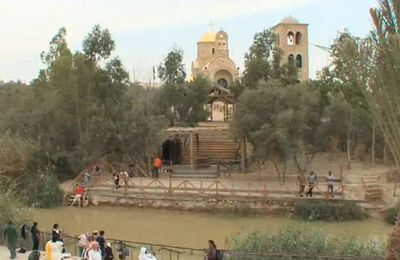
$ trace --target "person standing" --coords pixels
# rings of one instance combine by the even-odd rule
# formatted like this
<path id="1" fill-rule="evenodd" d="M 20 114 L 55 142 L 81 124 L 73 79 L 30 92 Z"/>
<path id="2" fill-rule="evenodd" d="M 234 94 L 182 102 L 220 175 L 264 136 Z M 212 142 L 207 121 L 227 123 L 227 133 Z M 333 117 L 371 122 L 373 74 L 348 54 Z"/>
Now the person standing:
<path id="1" fill-rule="evenodd" d="M 129 250 L 125 244 L 121 241 L 119 241 L 119 248 L 117 250 L 119 253 L 119 259 L 121 260 L 125 260 L 129 255 Z"/>
<path id="2" fill-rule="evenodd" d="M 334 185 L 334 181 L 335 179 L 331 171 L 328 172 L 327 181 L 327 191 L 333 199 L 334 195 L 333 190 Z"/>
<path id="3" fill-rule="evenodd" d="M 12 221 L 10 221 L 9 220 L 8 225 L 4 231 L 4 237 L 7 241 L 7 245 L 10 252 L 10 259 L 16 259 L 16 248 L 17 240 L 18 236 L 16 228 L 13 225 Z"/>
<path id="4" fill-rule="evenodd" d="M 119 185 L 120 179 L 119 175 L 120 174 L 116 173 L 114 175 L 114 183 L 115 189 L 121 188 L 120 187 L 120 183 Z"/>
<path id="5" fill-rule="evenodd" d="M 313 195 L 313 189 L 316 184 L 317 180 L 317 175 L 313 172 L 315 171 L 311 171 L 308 177 L 308 192 L 306 194 L 307 197 L 312 197 Z"/>
<path id="6" fill-rule="evenodd" d="M 40 236 L 40 232 L 38 228 L 38 223 L 36 222 L 34 222 L 32 228 L 31 226 L 31 231 L 33 246 L 32 250 L 36 251 L 39 250 Z"/>
<path id="7" fill-rule="evenodd" d="M 162 163 L 160 158 L 158 157 L 160 156 L 156 156 L 154 159 L 153 166 L 153 173 L 152 178 L 157 178 L 159 177 L 159 173 L 160 173 Z"/>
<path id="8" fill-rule="evenodd" d="M 88 252 L 88 260 L 102 260 L 102 257 L 101 252 L 99 248 L 99 244 L 97 242 L 93 242 L 89 251 Z"/>
<path id="9" fill-rule="evenodd" d="M 77 244 L 79 251 L 79 256 L 82 256 L 85 248 L 88 244 L 89 243 L 88 238 L 88 234 L 84 233 L 82 234 L 77 237 L 78 241 Z"/>
<path id="10" fill-rule="evenodd" d="M 52 234 L 52 239 L 55 240 L 61 240 L 61 232 L 59 228 L 59 226 L 57 223 L 53 225 Z"/>
<path id="11" fill-rule="evenodd" d="M 114 258 L 113 251 L 112 247 L 110 243 L 107 243 L 105 249 L 104 260 L 113 260 Z"/>
<path id="12" fill-rule="evenodd" d="M 128 187 L 129 179 L 129 175 L 127 171 L 125 170 L 121 170 L 121 173 L 120 173 L 123 179 L 125 187 L 126 188 Z"/>
<path id="13" fill-rule="evenodd" d="M 205 260 L 217 260 L 217 248 L 213 240 L 209 240 L 208 243 L 209 247 L 207 252 L 205 256 Z"/>
<path id="14" fill-rule="evenodd" d="M 105 238 L 105 231 L 101 230 L 99 233 L 99 235 L 96 240 L 97 244 L 98 243 L 102 258 L 104 258 L 105 252 L 106 241 Z"/>

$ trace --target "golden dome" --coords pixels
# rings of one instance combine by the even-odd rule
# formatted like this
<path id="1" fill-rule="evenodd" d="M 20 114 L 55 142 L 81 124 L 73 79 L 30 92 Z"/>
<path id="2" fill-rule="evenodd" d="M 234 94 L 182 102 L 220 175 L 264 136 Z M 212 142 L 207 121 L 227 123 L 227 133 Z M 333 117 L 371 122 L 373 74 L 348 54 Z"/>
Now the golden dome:
<path id="1" fill-rule="evenodd" d="M 217 32 L 215 32 L 209 31 L 211 32 L 207 32 L 203 34 L 199 40 L 199 43 L 211 42 L 215 42 L 216 40 Z"/>

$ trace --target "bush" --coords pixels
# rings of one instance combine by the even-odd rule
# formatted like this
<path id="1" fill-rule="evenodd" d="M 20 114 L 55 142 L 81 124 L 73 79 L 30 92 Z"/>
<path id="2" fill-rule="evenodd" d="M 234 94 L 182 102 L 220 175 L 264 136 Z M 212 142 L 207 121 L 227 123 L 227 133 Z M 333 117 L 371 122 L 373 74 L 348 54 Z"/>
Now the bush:
<path id="1" fill-rule="evenodd" d="M 389 237 L 388 244 L 386 251 L 385 259 L 391 259 L 395 260 L 396 259 L 400 259 L 400 227 L 395 227 L 397 228 L 394 228 Z"/>
<path id="2" fill-rule="evenodd" d="M 330 221 L 358 220 L 366 219 L 369 215 L 359 206 L 355 203 L 351 202 L 346 203 L 326 202 L 301 201 L 301 202 L 295 204 L 294 210 L 294 214 L 298 217 L 304 220 L 311 221 L 321 220 Z"/>
<path id="3" fill-rule="evenodd" d="M 26 207 L 23 199 L 20 195 L 16 190 L 13 185 L 1 179 L 0 182 L 0 225 L 6 224 L 10 220 L 18 224 L 22 223 L 26 223 L 30 220 L 29 213 L 29 208 Z"/>
<path id="4" fill-rule="evenodd" d="M 397 220 L 397 216 L 399 212 L 399 209 L 397 208 L 391 207 L 393 208 L 389 208 L 385 213 L 385 218 L 386 222 L 390 224 L 395 225 Z"/>
<path id="5" fill-rule="evenodd" d="M 382 256 L 384 253 L 384 245 L 375 241 L 361 242 L 355 238 L 331 237 L 321 230 L 307 225 L 299 226 L 288 226 L 282 229 L 278 233 L 274 234 L 263 232 L 256 232 L 243 236 L 235 236 L 232 240 L 233 251 L 243 252 L 241 255 L 233 255 L 227 259 L 242 260 L 255 259 L 245 253 L 246 252 L 256 252 L 261 255 L 272 254 L 279 254 L 305 256 L 327 255 L 332 256 Z M 260 260 L 265 258 L 256 258 Z"/>

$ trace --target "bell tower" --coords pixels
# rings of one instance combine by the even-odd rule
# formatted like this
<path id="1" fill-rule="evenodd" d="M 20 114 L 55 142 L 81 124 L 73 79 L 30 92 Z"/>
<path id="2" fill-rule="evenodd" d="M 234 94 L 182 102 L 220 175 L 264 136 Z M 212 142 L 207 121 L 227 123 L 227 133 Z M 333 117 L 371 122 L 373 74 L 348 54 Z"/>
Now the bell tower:
<path id="1" fill-rule="evenodd" d="M 279 23 L 271 28 L 277 36 L 277 44 L 279 48 L 283 51 L 282 63 L 293 62 L 299 70 L 298 75 L 300 81 L 307 81 L 309 78 L 309 64 L 308 41 L 308 24 L 299 23 L 299 21 L 293 17 L 291 16 L 285 18 Z"/>

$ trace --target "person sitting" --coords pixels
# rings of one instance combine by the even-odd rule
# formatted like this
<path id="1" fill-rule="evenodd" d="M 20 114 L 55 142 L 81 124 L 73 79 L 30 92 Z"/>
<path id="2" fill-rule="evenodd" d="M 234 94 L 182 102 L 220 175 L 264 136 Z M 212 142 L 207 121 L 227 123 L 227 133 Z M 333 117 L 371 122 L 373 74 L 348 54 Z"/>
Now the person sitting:
<path id="1" fill-rule="evenodd" d="M 78 184 L 76 184 L 76 188 L 74 194 L 74 199 L 71 204 L 70 206 L 73 207 L 78 200 L 78 206 L 81 207 L 82 203 L 82 198 L 85 192 L 85 191 L 84 187 L 83 187 Z"/>
<path id="2" fill-rule="evenodd" d="M 153 255 L 149 253 L 147 253 L 147 249 L 144 247 L 142 247 L 140 251 L 140 253 L 138 257 L 138 260 L 156 260 L 156 257 Z"/>

